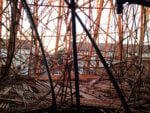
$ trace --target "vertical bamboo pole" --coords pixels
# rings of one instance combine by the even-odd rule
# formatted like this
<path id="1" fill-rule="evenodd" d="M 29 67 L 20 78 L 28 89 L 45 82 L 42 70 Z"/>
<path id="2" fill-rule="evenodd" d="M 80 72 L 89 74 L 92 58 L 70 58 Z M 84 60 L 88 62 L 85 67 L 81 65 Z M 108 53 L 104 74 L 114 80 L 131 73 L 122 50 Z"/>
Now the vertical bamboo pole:
<path id="1" fill-rule="evenodd" d="M 58 11 L 58 15 L 57 26 L 57 31 L 56 38 L 55 51 L 55 60 L 57 57 L 57 55 L 59 43 L 60 38 L 61 26 L 62 20 L 60 16 L 61 16 L 61 13 L 62 7 L 59 7 Z M 61 6 L 62 0 L 59 0 L 59 6 Z"/>
<path id="2" fill-rule="evenodd" d="M 0 3 L 0 15 L 1 13 L 0 17 L 0 22 L 2 22 L 2 16 L 1 11 L 2 13 L 3 7 L 3 0 L 1 0 Z M 2 33 L 2 25 L 0 25 L 0 56 L 1 54 L 1 45 Z"/>
<path id="3" fill-rule="evenodd" d="M 95 43 L 98 38 L 99 36 L 99 32 L 98 34 L 100 25 L 101 15 L 102 13 L 104 0 L 99 0 L 101 1 L 97 0 L 97 7 L 101 7 L 98 9 L 97 10 L 97 15 L 96 22 L 96 26 L 94 30 L 94 39 Z M 90 52 L 89 57 L 90 55 L 87 67 L 87 70 L 90 66 L 90 63 L 91 57 L 93 53 L 93 47 L 90 48 Z M 96 65 L 98 66 L 99 65 L 98 61 Z M 99 42 L 98 41 L 98 43 L 99 43 Z"/>
<path id="4" fill-rule="evenodd" d="M 15 42 L 17 34 L 17 28 L 16 30 L 17 26 L 16 28 L 17 24 L 16 18 L 17 16 L 17 6 L 18 0 L 14 0 L 11 4 L 11 22 L 10 31 L 10 35 L 9 42 L 7 50 L 7 56 L 6 67 L 5 72 L 3 76 L 0 78 L 2 79 L 9 74 L 9 70 L 12 62 L 12 60 L 14 56 L 15 46 Z"/>
<path id="5" fill-rule="evenodd" d="M 141 22 L 140 20 L 141 24 L 140 33 L 139 48 L 139 55 L 138 53 L 139 64 L 141 64 L 142 56 L 143 48 L 144 34 L 144 8 L 145 7 L 141 6 Z"/>
<path id="6" fill-rule="evenodd" d="M 78 65 L 78 58 L 77 53 L 76 38 L 76 28 L 75 13 L 75 0 L 71 0 L 71 4 L 72 16 L 72 30 L 73 44 L 73 50 L 74 62 L 74 66 L 75 78 L 75 82 L 76 96 L 76 105 L 78 109 L 79 111 L 80 109 L 80 96 L 79 92 L 80 94 L 79 89 L 79 80 Z"/>
<path id="7" fill-rule="evenodd" d="M 119 36 L 118 47 L 118 55 L 117 55 L 119 60 L 121 61 L 122 59 L 122 54 L 123 50 L 122 52 L 123 48 L 123 42 L 122 29 L 122 17 L 121 16 L 123 15 L 119 14 L 118 17 L 118 24 L 117 22 L 118 26 L 118 32 Z"/>
<path id="8" fill-rule="evenodd" d="M 112 9 L 109 9 L 109 11 L 108 21 L 107 30 L 106 39 L 105 46 L 105 50 L 104 57 L 107 57 L 107 53 L 108 45 L 108 36 L 110 24 L 110 21 Z M 113 2 L 114 1 L 110 0 L 110 7 L 112 7 L 113 3 Z"/>
<path id="9" fill-rule="evenodd" d="M 31 71 L 32 67 L 31 69 L 32 65 L 32 56 L 33 50 L 32 52 L 33 43 L 33 39 L 31 37 L 30 44 L 30 52 L 29 59 L 28 72 L 28 76 L 31 77 L 32 73 L 32 69 Z M 32 32 L 32 34 L 33 34 L 33 33 Z"/>
<path id="10" fill-rule="evenodd" d="M 38 70 L 39 66 L 38 68 L 38 60 L 39 56 L 38 52 L 39 48 L 38 47 L 38 43 L 37 38 L 35 38 L 34 41 L 34 51 L 35 49 L 34 53 L 35 57 L 34 62 L 34 76 L 37 76 Z M 36 27 L 38 28 L 38 0 L 34 0 L 35 6 L 34 11 L 34 15 L 33 16 Z M 37 37 L 35 33 L 33 35 L 36 37 Z"/>

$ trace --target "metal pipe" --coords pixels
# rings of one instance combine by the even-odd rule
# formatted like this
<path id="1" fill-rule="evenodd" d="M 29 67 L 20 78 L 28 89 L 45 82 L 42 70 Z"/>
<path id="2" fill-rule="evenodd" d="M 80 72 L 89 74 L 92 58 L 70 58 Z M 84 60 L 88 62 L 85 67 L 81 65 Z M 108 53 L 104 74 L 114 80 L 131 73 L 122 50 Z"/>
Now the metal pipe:
<path id="1" fill-rule="evenodd" d="M 118 14 L 122 13 L 123 8 L 123 4 L 127 2 L 130 4 L 136 4 L 148 7 L 150 7 L 150 1 L 146 0 L 116 0 L 117 8 L 117 12 Z"/>
<path id="2" fill-rule="evenodd" d="M 76 39 L 76 28 L 75 13 L 75 1 L 73 0 L 71 0 L 71 4 L 72 16 L 72 29 L 73 43 L 73 50 L 74 62 L 74 66 L 75 78 L 75 82 L 76 96 L 76 104 L 78 108 L 79 111 L 80 107 L 80 103 L 79 88 L 79 81 L 78 66 L 77 54 Z"/>
<path id="3" fill-rule="evenodd" d="M 74 12 L 74 14 L 77 18 L 83 28 L 88 36 L 90 40 L 96 51 L 96 52 L 98 55 L 106 70 L 106 72 L 107 72 L 110 79 L 113 84 L 116 91 L 119 97 L 124 108 L 127 113 L 131 113 L 130 109 L 127 103 L 126 104 L 126 100 L 125 100 L 121 91 L 117 83 L 117 82 L 114 77 L 112 72 L 109 68 L 105 60 L 96 44 L 90 34 L 87 29 L 84 25 L 82 21 L 76 12 Z M 65 1 L 69 8 L 71 8 L 71 7 L 70 3 L 66 0 Z"/>
<path id="4" fill-rule="evenodd" d="M 54 89 L 53 85 L 50 71 L 48 65 L 45 54 L 43 46 L 38 32 L 34 21 L 31 13 L 27 3 L 26 0 L 21 0 L 22 3 L 24 8 L 27 13 L 31 23 L 30 23 L 33 28 L 33 30 L 34 30 L 37 37 L 38 42 L 39 40 L 39 45 L 40 45 L 43 57 L 45 64 L 48 74 L 50 84 L 52 93 L 52 98 L 53 112 L 56 113 L 57 111 L 56 105 L 56 101 Z"/>
<path id="5" fill-rule="evenodd" d="M 117 82 L 114 77 L 112 72 L 109 68 L 104 58 L 101 53 L 101 52 L 97 46 L 95 42 L 88 31 L 84 25 L 82 21 L 76 12 L 75 15 L 83 28 L 87 34 L 90 40 L 96 51 L 96 52 L 98 55 L 105 68 L 108 75 L 110 79 L 113 84 L 116 91 L 119 97 L 124 108 L 127 113 L 131 113 L 130 109 L 125 99 L 124 98 L 122 93 L 117 83 Z"/>
<path id="6" fill-rule="evenodd" d="M 131 4 L 136 4 L 148 7 L 150 7 L 150 1 L 146 0 L 129 0 L 127 1 Z"/>

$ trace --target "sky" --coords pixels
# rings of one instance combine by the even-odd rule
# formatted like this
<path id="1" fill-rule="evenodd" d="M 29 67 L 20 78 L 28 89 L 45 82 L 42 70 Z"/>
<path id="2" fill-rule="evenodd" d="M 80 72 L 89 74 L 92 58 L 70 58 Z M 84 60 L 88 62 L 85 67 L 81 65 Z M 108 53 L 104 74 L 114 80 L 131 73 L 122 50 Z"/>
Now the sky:
<path id="1" fill-rule="evenodd" d="M 53 50 L 55 49 L 56 43 L 57 34 L 60 33 L 59 44 L 60 47 L 64 47 L 65 43 L 69 43 L 69 35 L 65 40 L 64 38 L 68 24 L 71 18 L 71 12 L 66 6 L 66 4 L 62 4 L 60 5 L 65 7 L 61 8 L 61 13 L 59 18 L 58 16 L 58 12 L 59 8 L 53 6 L 59 6 L 59 0 L 52 1 L 48 0 L 42 1 L 44 0 L 39 0 L 39 4 L 43 4 L 38 8 L 38 24 L 37 28 L 40 36 L 43 42 L 45 49 L 49 51 L 51 50 L 54 52 Z M 139 42 L 140 34 L 140 30 L 141 26 L 140 21 L 140 15 L 141 13 L 140 6 L 134 5 L 130 5 L 126 4 L 124 5 L 122 27 L 123 31 L 123 35 L 124 39 L 123 43 L 127 43 L 127 41 L 134 43 L 135 41 Z M 89 4 L 85 5 L 81 8 L 76 9 L 76 11 L 80 17 L 91 34 L 93 36 L 95 26 L 94 22 L 95 23 L 97 16 L 97 8 L 99 8 L 96 3 L 96 1 L 92 1 L 91 4 L 93 8 L 90 13 L 90 17 L 89 14 Z M 104 1 L 104 8 L 102 12 L 100 23 L 98 42 L 101 43 L 105 43 L 106 41 L 107 34 L 104 32 L 107 32 L 109 9 L 110 7 L 111 9 L 110 3 L 106 4 L 107 1 Z M 19 29 L 26 37 L 26 38 L 23 37 L 19 31 L 17 38 L 22 37 L 19 39 L 32 39 L 33 37 L 31 26 L 28 18 L 26 12 L 25 13 L 24 10 L 21 13 L 21 17 Z M 110 23 L 108 40 L 109 43 L 116 43 L 118 40 L 118 28 L 117 26 L 118 16 L 116 13 L 115 7 L 112 8 L 114 8 L 111 13 Z M 9 27 L 10 29 L 10 21 L 6 21 L 6 17 L 10 19 L 11 12 L 10 14 L 11 7 L 10 9 L 10 5 L 5 11 L 3 15 L 3 21 L 4 25 L 2 28 L 2 35 L 4 38 L 8 38 L 9 33 L 5 26 Z M 76 20 L 77 42 L 83 41 L 86 37 L 87 42 L 88 40 L 86 34 L 77 20 Z M 33 0 L 30 1 L 28 0 L 29 5 L 32 13 L 34 13 L 33 6 L 34 8 L 33 1 Z M 82 6 L 82 4 L 86 4 L 90 0 L 83 0 L 78 2 L 78 6 Z M 61 23 L 62 19 L 62 24 L 61 24 L 60 31 L 56 31 L 59 26 L 57 23 Z M 145 35 L 145 42 L 147 42 L 147 39 L 148 35 Z M 48 4 L 50 5 L 45 8 L 44 4 Z M 6 0 L 4 3 L 4 8 L 8 4 L 5 4 Z M 149 34 L 148 30 L 146 33 Z M 93 22 L 90 20 L 92 18 Z M 149 22 L 146 23 L 149 25 Z"/>

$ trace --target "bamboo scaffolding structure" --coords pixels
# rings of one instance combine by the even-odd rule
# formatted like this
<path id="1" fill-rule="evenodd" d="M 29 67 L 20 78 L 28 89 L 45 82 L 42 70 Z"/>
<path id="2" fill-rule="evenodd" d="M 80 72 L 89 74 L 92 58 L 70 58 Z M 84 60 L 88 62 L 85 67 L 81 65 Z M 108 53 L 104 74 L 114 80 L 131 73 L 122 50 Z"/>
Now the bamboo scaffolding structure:
<path id="1" fill-rule="evenodd" d="M 149 6 L 150 2 L 146 0 L 122 0 L 116 0 L 117 5 L 116 6 L 112 0 L 71 0 L 61 0 L 57 1 L 53 0 L 31 0 L 21 0 L 7 1 L 1 0 L 0 3 L 0 111 L 8 112 L 20 112 L 18 111 L 28 112 L 42 110 L 54 112 L 73 112 L 100 112 L 148 112 L 150 107 L 149 100 L 149 86 L 150 50 L 149 29 L 150 31 L 149 10 Z"/>

